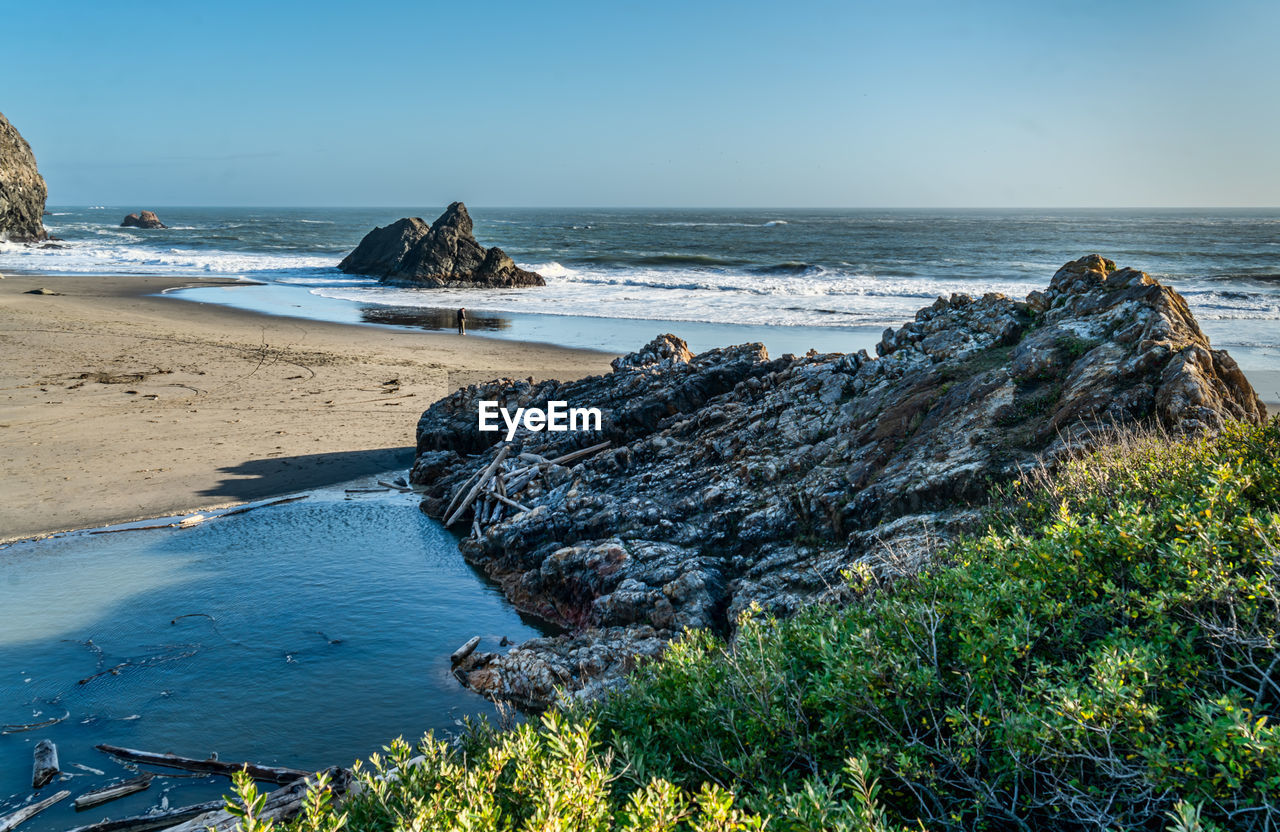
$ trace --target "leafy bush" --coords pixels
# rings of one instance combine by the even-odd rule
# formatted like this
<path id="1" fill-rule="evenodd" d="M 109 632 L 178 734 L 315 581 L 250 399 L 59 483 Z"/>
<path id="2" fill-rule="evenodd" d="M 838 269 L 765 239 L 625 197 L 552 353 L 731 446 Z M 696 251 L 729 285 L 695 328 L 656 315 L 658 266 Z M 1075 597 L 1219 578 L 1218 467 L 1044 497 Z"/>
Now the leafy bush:
<path id="1" fill-rule="evenodd" d="M 621 792 L 614 790 L 619 775 L 611 754 L 593 738 L 595 727 L 590 718 L 570 723 L 561 714 L 547 714 L 538 727 L 527 723 L 505 732 L 482 728 L 470 741 L 474 756 L 427 736 L 416 755 L 402 739 L 388 747 L 386 758 L 375 754 L 369 767 L 355 766 L 358 787 L 339 815 L 333 807 L 327 784 L 321 781 L 308 791 L 302 813 L 290 825 L 298 832 L 340 832 L 344 830 L 554 830 L 561 832 L 619 830 L 626 832 L 744 832 L 768 828 L 770 818 L 738 808 L 733 793 L 714 784 L 704 784 L 692 793 L 656 777 L 638 787 Z M 853 832 L 894 832 L 877 800 L 878 784 L 867 778 L 865 762 L 851 759 L 844 766 L 845 782 L 832 779 L 808 782 L 796 793 L 784 793 L 775 813 L 791 828 Z M 236 777 L 236 798 L 228 802 L 242 832 L 275 832 L 275 823 L 262 817 L 265 800 L 246 773 Z"/>
<path id="2" fill-rule="evenodd" d="M 903 821 L 922 819 L 932 828 L 1144 828 L 1162 824 L 1180 799 L 1235 828 L 1263 828 L 1280 820 L 1280 737 L 1271 723 L 1280 704 L 1280 570 L 1280 422 L 1261 427 L 1232 426 L 1218 438 L 1175 442 L 1157 436 L 1071 462 L 1057 478 L 1029 478 L 1003 491 L 1002 510 L 988 533 L 950 548 L 945 566 L 887 588 L 846 609 L 812 608 L 790 620 L 747 619 L 730 646 L 703 632 L 687 636 L 602 709 L 598 717 L 629 777 L 661 775 L 686 784 L 709 780 L 735 788 L 746 805 L 761 811 L 775 804 L 778 790 L 830 770 L 850 755 L 865 757 L 882 778 L 889 814 Z"/>
<path id="3" fill-rule="evenodd" d="M 948 547 L 927 573 L 889 582 L 863 568 L 855 577 L 864 597 L 851 607 L 814 607 L 787 621 L 748 614 L 728 645 L 707 632 L 690 632 L 610 699 L 506 731 L 480 727 L 455 748 L 427 737 L 415 759 L 402 741 L 358 773 L 364 789 L 337 814 L 327 805 L 306 812 L 294 825 L 311 832 L 456 829 L 638 830 L 997 829 L 1270 829 L 1280 821 L 1280 736 L 1273 724 L 1280 703 L 1280 420 L 1261 427 L 1233 426 L 1214 439 L 1130 438 L 1048 475 L 1033 473 L 999 492 L 988 533 Z M 242 824 L 246 832 L 271 832 L 270 826 Z"/>

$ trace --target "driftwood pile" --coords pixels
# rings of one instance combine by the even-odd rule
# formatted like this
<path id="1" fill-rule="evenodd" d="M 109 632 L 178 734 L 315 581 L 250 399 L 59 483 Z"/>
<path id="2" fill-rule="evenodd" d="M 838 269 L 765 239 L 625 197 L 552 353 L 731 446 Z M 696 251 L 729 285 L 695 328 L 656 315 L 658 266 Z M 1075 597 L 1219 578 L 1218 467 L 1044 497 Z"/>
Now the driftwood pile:
<path id="1" fill-rule="evenodd" d="M 511 446 L 505 444 L 491 462 L 456 489 L 450 502 L 443 513 L 445 527 L 451 526 L 471 510 L 471 537 L 478 539 L 483 535 L 485 527 L 501 521 L 505 512 L 514 515 L 531 510 L 515 498 L 537 479 L 556 467 L 561 467 L 586 458 L 610 447 L 611 443 L 607 441 L 551 459 L 532 453 L 521 453 L 509 460 Z"/>
<path id="2" fill-rule="evenodd" d="M 299 769 L 218 760 L 215 755 L 204 760 L 100 744 L 97 749 L 131 766 L 142 764 L 178 770 L 230 777 L 243 770 L 256 780 L 279 784 L 279 788 L 267 794 L 261 818 L 287 822 L 300 812 L 307 792 L 317 785 L 318 776 Z M 168 828 L 174 832 L 201 832 L 210 828 L 225 832 L 235 827 L 238 819 L 227 811 L 223 800 L 157 811 L 137 816 L 102 821 L 77 828 L 72 832 L 146 832 Z M 140 770 L 137 776 L 86 792 L 74 800 L 75 810 L 82 811 L 147 789 L 154 778 L 166 775 Z M 56 746 L 47 740 L 41 740 L 34 752 L 33 786 L 38 790 L 59 775 Z M 51 806 L 69 797 L 70 791 L 62 790 L 46 798 L 0 818 L 0 832 L 9 832 Z M 338 803 L 356 786 L 351 771 L 335 767 L 324 773 L 326 787 Z"/>

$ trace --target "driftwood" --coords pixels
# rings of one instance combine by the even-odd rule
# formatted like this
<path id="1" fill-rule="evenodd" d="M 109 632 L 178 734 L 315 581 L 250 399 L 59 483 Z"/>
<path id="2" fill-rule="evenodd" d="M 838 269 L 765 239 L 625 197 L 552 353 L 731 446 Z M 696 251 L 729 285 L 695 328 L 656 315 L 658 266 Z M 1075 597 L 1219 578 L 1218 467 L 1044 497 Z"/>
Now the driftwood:
<path id="1" fill-rule="evenodd" d="M 531 510 L 529 508 L 503 495 L 495 493 L 490 494 L 494 499 L 515 509 L 521 512 L 526 512 Z"/>
<path id="2" fill-rule="evenodd" d="M 505 459 L 510 451 L 510 446 L 506 445 L 499 451 L 492 462 L 484 470 L 471 490 L 451 516 L 446 519 L 444 525 L 447 527 L 452 524 L 462 512 L 465 506 L 469 505 L 483 489 L 489 479 Z"/>
<path id="3" fill-rule="evenodd" d="M 315 785 L 316 775 L 310 775 L 305 778 L 268 793 L 261 812 L 256 816 L 259 821 L 273 820 L 280 824 L 286 823 L 298 815 L 302 808 L 306 794 Z M 242 819 L 228 812 L 223 809 L 200 815 L 170 828 L 169 832 L 229 832 L 237 827 Z M 343 796 L 351 789 L 353 778 L 350 772 L 340 767 L 334 767 L 327 770 L 329 788 L 335 799 L 335 804 L 340 803 Z"/>
<path id="4" fill-rule="evenodd" d="M 102 744 L 95 748 L 112 756 L 128 761 L 163 767 L 214 774 L 230 777 L 243 769 L 256 780 L 285 784 L 304 778 L 308 773 L 300 770 L 282 767 L 273 767 L 244 762 L 226 762 L 215 759 L 198 760 L 167 753 L 162 754 Z"/>
<path id="5" fill-rule="evenodd" d="M 221 801 L 214 801 L 114 820 L 107 820 L 75 828 L 69 832 L 149 832 L 170 827 L 196 817 L 224 808 L 225 804 Z"/>
<path id="6" fill-rule="evenodd" d="M 0 832 L 8 832 L 58 802 L 70 796 L 70 791 L 63 790 L 42 801 L 28 806 L 0 819 Z"/>
<path id="7" fill-rule="evenodd" d="M 257 509 L 286 504 L 305 499 L 310 495 L 298 495 L 255 505 L 246 506 L 218 514 L 208 515 L 198 514 L 187 517 L 179 521 L 170 523 L 118 528 L 97 529 L 87 532 L 92 535 L 172 528 L 186 529 L 207 521 L 244 514 Z"/>
<path id="8" fill-rule="evenodd" d="M 53 725 L 62 722 L 70 716 L 70 712 L 68 710 L 64 715 L 35 723 L 21 724 L 7 724 L 0 727 L 0 735 L 4 735 L 35 730 Z"/>
<path id="9" fill-rule="evenodd" d="M 455 491 L 448 505 L 442 515 L 442 517 L 448 517 L 461 501 L 464 494 L 468 493 L 471 487 L 480 476 L 484 469 L 478 469 Z"/>
<path id="10" fill-rule="evenodd" d="M 413 491 L 413 489 L 409 487 L 397 485 L 380 480 L 376 482 L 382 486 L 404 493 L 409 493 Z"/>
<path id="11" fill-rule="evenodd" d="M 563 465 L 567 463 L 584 457 L 589 456 L 606 449 L 611 446 L 611 441 L 606 441 L 592 446 L 569 453 L 550 461 L 553 464 Z"/>
<path id="12" fill-rule="evenodd" d="M 451 654 L 451 664 L 456 665 L 460 663 L 473 653 L 481 641 L 481 636 L 474 636 Z"/>
<path id="13" fill-rule="evenodd" d="M 60 772 L 56 744 L 46 739 L 38 742 L 34 749 L 32 784 L 33 788 L 40 789 L 53 780 Z"/>
<path id="14" fill-rule="evenodd" d="M 510 446 L 504 446 L 487 466 L 467 479 L 456 491 L 442 514 L 446 528 L 454 524 L 469 508 L 471 513 L 470 535 L 477 540 L 483 536 L 485 527 L 500 522 L 509 509 L 519 512 L 529 512 L 530 508 L 514 498 L 540 475 L 545 475 L 547 471 L 590 456 L 611 447 L 610 440 L 551 459 L 530 452 L 520 453 L 513 460 L 507 461 Z"/>
<path id="15" fill-rule="evenodd" d="M 137 777 L 112 785 L 88 792 L 76 798 L 73 804 L 77 812 L 132 794 L 145 790 L 150 786 L 155 774 L 151 772 L 144 772 Z"/>

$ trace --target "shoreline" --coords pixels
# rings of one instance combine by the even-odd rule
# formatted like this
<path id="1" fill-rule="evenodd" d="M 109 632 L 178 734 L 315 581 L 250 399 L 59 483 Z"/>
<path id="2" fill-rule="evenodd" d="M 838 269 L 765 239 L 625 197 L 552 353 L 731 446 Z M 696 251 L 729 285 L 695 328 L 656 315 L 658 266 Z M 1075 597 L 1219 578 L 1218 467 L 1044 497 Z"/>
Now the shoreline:
<path id="1" fill-rule="evenodd" d="M 270 312 L 203 300 L 188 290 L 262 287 L 239 279 L 10 273 L 0 285 L 0 336 L 10 356 L 0 377 L 0 435 L 7 454 L 0 462 L 0 543 L 185 513 L 213 510 L 410 467 L 417 417 L 433 401 L 463 386 L 503 376 L 568 379 L 606 371 L 615 353 L 493 336 L 480 329 L 466 338 L 401 323 L 332 321 L 296 314 L 279 305 Z M 1245 371 L 1272 415 L 1280 414 L 1280 371 Z M 95 453 L 91 425 L 114 427 L 120 454 Z M 120 466 L 120 459 L 165 453 L 182 451 L 183 459 Z M 66 354 L 59 332 L 88 343 Z M 59 449 L 46 446 L 47 431 L 31 432 L 52 422 Z M 85 482 L 99 486 L 85 505 L 77 488 Z M 301 390 L 322 373 L 326 390 Z M 223 365 L 211 380 L 201 361 Z M 60 294 L 51 296 L 26 294 L 42 286 Z M 161 355 L 184 370 L 150 360 Z M 298 415 L 308 419 L 299 429 L 289 417 Z M 53 327 L 30 327 L 31 321 L 51 322 Z M 241 455 L 226 447 L 234 437 Z"/>
<path id="2" fill-rule="evenodd" d="M 0 378 L 0 543 L 234 505 L 410 467 L 418 416 L 431 402 L 463 386 L 500 377 L 571 378 L 607 371 L 612 354 L 539 344 L 318 321 L 264 314 L 157 293 L 178 287 L 245 285 L 237 280 L 166 277 L 7 274 L 0 284 L 0 339 L 7 356 Z M 43 286 L 58 295 L 26 294 Z"/>
<path id="3" fill-rule="evenodd" d="M 672 333 L 681 337 L 695 354 L 709 349 L 749 342 L 763 342 L 771 355 L 803 354 L 812 348 L 820 352 L 855 352 L 862 348 L 874 355 L 874 346 L 883 336 L 884 325 L 820 326 L 776 326 L 653 318 L 614 317 L 490 310 L 480 305 L 468 307 L 468 333 L 498 339 L 602 351 L 615 354 L 633 351 L 661 333 Z M 170 291 L 172 297 L 223 305 L 273 316 L 386 328 L 401 331 L 452 332 L 454 310 L 442 296 L 439 306 L 415 307 L 373 304 L 310 294 L 304 286 L 257 281 L 222 285 L 204 285 Z"/>

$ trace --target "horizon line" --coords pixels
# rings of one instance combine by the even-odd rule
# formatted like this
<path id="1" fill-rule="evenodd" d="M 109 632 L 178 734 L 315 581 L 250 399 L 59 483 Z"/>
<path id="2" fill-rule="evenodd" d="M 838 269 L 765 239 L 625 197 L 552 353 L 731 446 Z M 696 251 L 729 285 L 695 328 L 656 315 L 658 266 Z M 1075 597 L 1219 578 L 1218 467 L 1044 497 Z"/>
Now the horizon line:
<path id="1" fill-rule="evenodd" d="M 995 205 L 879 206 L 875 205 L 775 206 L 763 205 L 741 206 L 706 205 L 688 206 L 655 205 L 507 205 L 475 203 L 467 207 L 482 210 L 558 210 L 707 211 L 1068 211 L 1178 211 L 1201 210 L 1280 210 L 1280 205 L 1188 205 L 1166 206 L 1136 205 L 1112 206 L 1084 205 Z M 345 205 L 252 203 L 237 204 L 149 203 L 150 207 L 136 210 L 196 208 L 230 208 L 336 210 L 415 209 L 425 208 L 427 204 L 349 204 Z M 136 208 L 136 203 L 105 204 L 100 207 L 86 203 L 46 203 L 45 208 L 121 209 Z"/>

